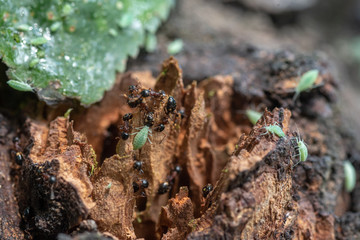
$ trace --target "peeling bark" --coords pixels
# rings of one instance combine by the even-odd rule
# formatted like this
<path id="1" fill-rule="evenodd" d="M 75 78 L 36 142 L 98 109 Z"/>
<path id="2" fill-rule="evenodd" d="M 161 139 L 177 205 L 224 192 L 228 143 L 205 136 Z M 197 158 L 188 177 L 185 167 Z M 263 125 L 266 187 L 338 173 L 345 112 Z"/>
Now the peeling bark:
<path id="1" fill-rule="evenodd" d="M 92 190 L 92 186 L 89 176 L 91 166 L 96 157 L 91 147 L 87 145 L 85 136 L 73 131 L 72 124 L 67 118 L 59 117 L 52 122 L 49 127 L 44 123 L 28 120 L 25 125 L 26 133 L 30 146 L 30 152 L 26 157 L 21 169 L 21 173 L 22 177 L 19 184 L 21 189 L 20 201 L 22 210 L 28 209 L 29 213 L 26 219 L 25 231 L 31 232 L 32 236 L 44 239 L 53 239 L 60 232 L 65 232 L 69 229 L 79 224 L 81 220 L 87 217 L 90 209 L 95 205 L 90 197 Z"/>

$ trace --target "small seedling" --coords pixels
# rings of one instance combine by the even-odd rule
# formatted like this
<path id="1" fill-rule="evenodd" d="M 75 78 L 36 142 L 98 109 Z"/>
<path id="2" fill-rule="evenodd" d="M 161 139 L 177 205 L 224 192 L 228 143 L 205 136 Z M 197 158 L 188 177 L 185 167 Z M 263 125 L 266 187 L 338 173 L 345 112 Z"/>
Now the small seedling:
<path id="1" fill-rule="evenodd" d="M 106 186 L 105 190 L 106 188 L 107 190 L 111 188 L 112 184 L 112 182 L 111 182 Z"/>
<path id="2" fill-rule="evenodd" d="M 312 87 L 316 80 L 319 74 L 319 71 L 316 69 L 308 71 L 307 72 L 303 74 L 298 85 L 296 86 L 295 90 L 295 94 L 293 98 L 293 100 L 294 102 L 301 92 L 305 91 Z"/>
<path id="3" fill-rule="evenodd" d="M 70 116 L 70 114 L 73 109 L 71 108 L 70 108 L 65 112 L 64 116 L 65 118 L 69 118 Z"/>
<path id="4" fill-rule="evenodd" d="M 344 160 L 344 170 L 345 184 L 345 188 L 347 192 L 351 192 L 354 190 L 356 183 L 356 172 L 354 167 L 351 162 L 346 160 L 345 162 Z"/>
<path id="5" fill-rule="evenodd" d="M 260 118 L 261 118 L 262 114 L 256 111 L 249 109 L 247 110 L 246 111 L 246 115 L 252 124 L 255 125 Z"/>
<path id="6" fill-rule="evenodd" d="M 286 138 L 286 135 L 285 134 L 279 125 L 275 124 L 273 125 L 266 126 L 264 127 L 266 131 L 265 135 L 266 134 L 271 133 L 273 136 L 274 134 L 281 138 Z"/>

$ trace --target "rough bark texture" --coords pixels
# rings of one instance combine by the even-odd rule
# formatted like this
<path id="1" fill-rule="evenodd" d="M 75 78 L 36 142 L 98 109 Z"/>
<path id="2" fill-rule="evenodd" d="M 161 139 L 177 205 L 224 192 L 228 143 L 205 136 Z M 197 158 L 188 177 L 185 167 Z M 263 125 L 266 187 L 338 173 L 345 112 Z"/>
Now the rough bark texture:
<path id="1" fill-rule="evenodd" d="M 25 156 L 25 160 L 21 168 L 21 178 L 19 182 L 20 191 L 19 192 L 20 208 L 21 212 L 25 210 L 29 212 L 25 218 L 25 231 L 31 233 L 34 238 L 53 239 L 59 232 L 65 232 L 69 229 L 79 224 L 81 220 L 87 217 L 90 209 L 95 205 L 90 197 L 92 190 L 92 186 L 89 176 L 92 166 L 96 160 L 95 154 L 91 147 L 86 143 L 86 138 L 77 132 L 73 131 L 72 124 L 67 118 L 62 117 L 58 117 L 47 126 L 47 124 L 31 120 L 27 120 L 24 129 L 24 139 L 27 139 L 27 144 L 29 151 Z"/>
<path id="2" fill-rule="evenodd" d="M 327 62 L 334 57 L 327 58 L 320 54 L 302 54 L 287 50 L 272 50 L 287 45 L 291 49 L 301 45 L 313 50 L 319 32 L 310 34 L 296 27 L 293 33 L 278 31 L 274 26 L 295 9 L 269 9 L 260 1 L 231 0 L 245 3 L 236 9 L 231 5 L 218 5 L 222 1 L 183 0 L 159 37 L 160 48 L 152 55 L 143 55 L 129 64 L 129 73 L 119 74 L 114 88 L 106 94 L 103 100 L 87 109 L 75 105 L 71 116 L 76 130 L 87 135 L 88 143 L 82 135 L 72 130 L 72 123 L 62 117 L 52 120 L 65 112 L 69 105 L 64 105 L 54 109 L 44 108 L 33 98 L 22 111 L 30 117 L 16 134 L 9 122 L 4 120 L 0 126 L 0 145 L 2 173 L 0 193 L 2 206 L 0 236 L 5 239 L 20 239 L 24 236 L 35 239 L 54 239 L 59 232 L 59 239 L 245 239 L 359 239 L 360 220 L 359 183 L 351 194 L 344 191 L 343 160 L 350 160 L 359 174 L 360 164 L 360 150 L 357 143 L 356 129 L 351 128 L 343 115 L 345 111 L 356 112 L 354 106 L 340 101 L 339 85 L 343 86 L 342 77 L 334 77 L 334 67 Z M 137 85 L 143 89 L 163 90 L 177 100 L 177 111 L 184 110 L 183 119 L 172 115 L 162 134 L 152 128 L 151 145 L 148 141 L 140 150 L 133 151 L 133 139 L 138 127 L 144 127 L 145 110 L 140 108 L 131 109 L 126 103 L 129 85 Z M 301 74 L 312 69 L 318 69 L 320 73 L 315 87 L 303 92 L 296 101 L 292 99 Z M 167 59 L 161 67 L 160 60 L 168 58 L 165 44 L 176 36 L 185 40 L 185 49 L 174 58 Z M 133 113 L 131 136 L 127 141 L 121 140 L 119 126 L 124 124 L 122 117 L 129 112 Z M 26 158 L 22 166 L 17 165 L 8 150 L 16 148 L 10 139 L 16 135 L 20 137 L 20 150 Z M 148 98 L 144 100 L 155 114 L 154 120 L 157 124 L 165 116 L 166 98 L 153 106 Z M 299 163 L 296 138 L 300 136 L 307 145 L 310 154 L 306 162 Z M 244 114 L 249 108 L 264 114 L 254 127 Z M 285 133 L 286 139 L 265 132 L 264 127 L 277 123 Z M 255 18 L 242 10 L 252 7 L 270 12 L 271 21 L 259 13 Z M 150 187 L 134 192 L 133 183 L 146 178 Z M 171 189 L 164 194 L 157 194 L 160 184 L 171 179 Z M 203 187 L 210 183 L 215 187 L 207 196 L 203 197 Z M 143 163 L 142 172 L 135 169 L 133 163 L 138 160 Z M 178 165 L 183 169 L 180 173 L 174 174 L 173 168 Z M 247 44 L 243 44 L 244 40 L 261 46 L 260 48 Z M 50 181 L 52 176 L 56 177 L 55 184 Z M 44 123 L 34 119 L 48 119 Z M 296 8 L 299 15 L 304 9 Z"/>
<path id="3" fill-rule="evenodd" d="M 18 172 L 20 168 L 16 165 L 14 160 L 10 158 L 9 151 L 12 147 L 12 139 L 15 135 L 13 128 L 14 127 L 8 119 L 4 115 L 0 114 L 0 187 L 0 223 L 0 239 L 12 240 L 13 239 L 24 239 L 24 232 L 20 229 L 21 217 L 19 212 L 19 208 L 17 199 L 15 193 L 16 190 L 12 181 L 17 181 L 13 177 L 12 171 Z"/>

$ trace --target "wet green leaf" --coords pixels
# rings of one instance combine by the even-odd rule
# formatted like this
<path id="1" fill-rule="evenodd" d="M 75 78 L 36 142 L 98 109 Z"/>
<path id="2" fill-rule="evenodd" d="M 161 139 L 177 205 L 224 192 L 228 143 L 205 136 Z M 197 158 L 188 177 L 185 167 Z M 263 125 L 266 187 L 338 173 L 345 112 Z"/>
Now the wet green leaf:
<path id="1" fill-rule="evenodd" d="M 84 105 L 88 105 L 101 99 L 105 91 L 111 88 L 115 79 L 115 70 L 121 71 L 125 69 L 128 56 L 137 56 L 140 47 L 145 45 L 147 35 L 151 36 L 159 26 L 161 21 L 167 17 L 174 0 L 123 0 L 65 1 L 53 0 L 49 1 L 31 0 L 0 0 L 0 56 L 9 68 L 7 73 L 13 86 L 31 83 L 26 89 L 35 89 L 40 98 L 45 100 L 52 99 L 47 103 L 56 102 L 66 97 L 79 99 Z M 153 46 L 150 38 L 149 50 Z"/>

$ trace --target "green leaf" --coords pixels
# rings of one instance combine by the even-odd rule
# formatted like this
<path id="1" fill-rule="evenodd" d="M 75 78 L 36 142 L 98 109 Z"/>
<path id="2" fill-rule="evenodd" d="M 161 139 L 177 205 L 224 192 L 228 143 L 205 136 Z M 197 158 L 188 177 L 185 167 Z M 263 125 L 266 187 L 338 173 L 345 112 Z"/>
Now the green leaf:
<path id="1" fill-rule="evenodd" d="M 115 70 L 121 71 L 125 69 L 128 56 L 136 57 L 140 48 L 149 40 L 147 47 L 152 50 L 154 39 L 146 39 L 146 36 L 151 36 L 159 26 L 161 21 L 167 17 L 174 0 L 100 0 L 88 1 L 52 0 L 48 1 L 34 0 L 0 0 L 0 56 L 9 68 L 7 73 L 13 86 L 30 83 L 31 89 L 35 89 L 40 98 L 45 100 L 50 99 L 52 103 L 67 97 L 79 99 L 85 105 L 100 101 L 105 91 L 111 88 L 115 80 Z"/>

